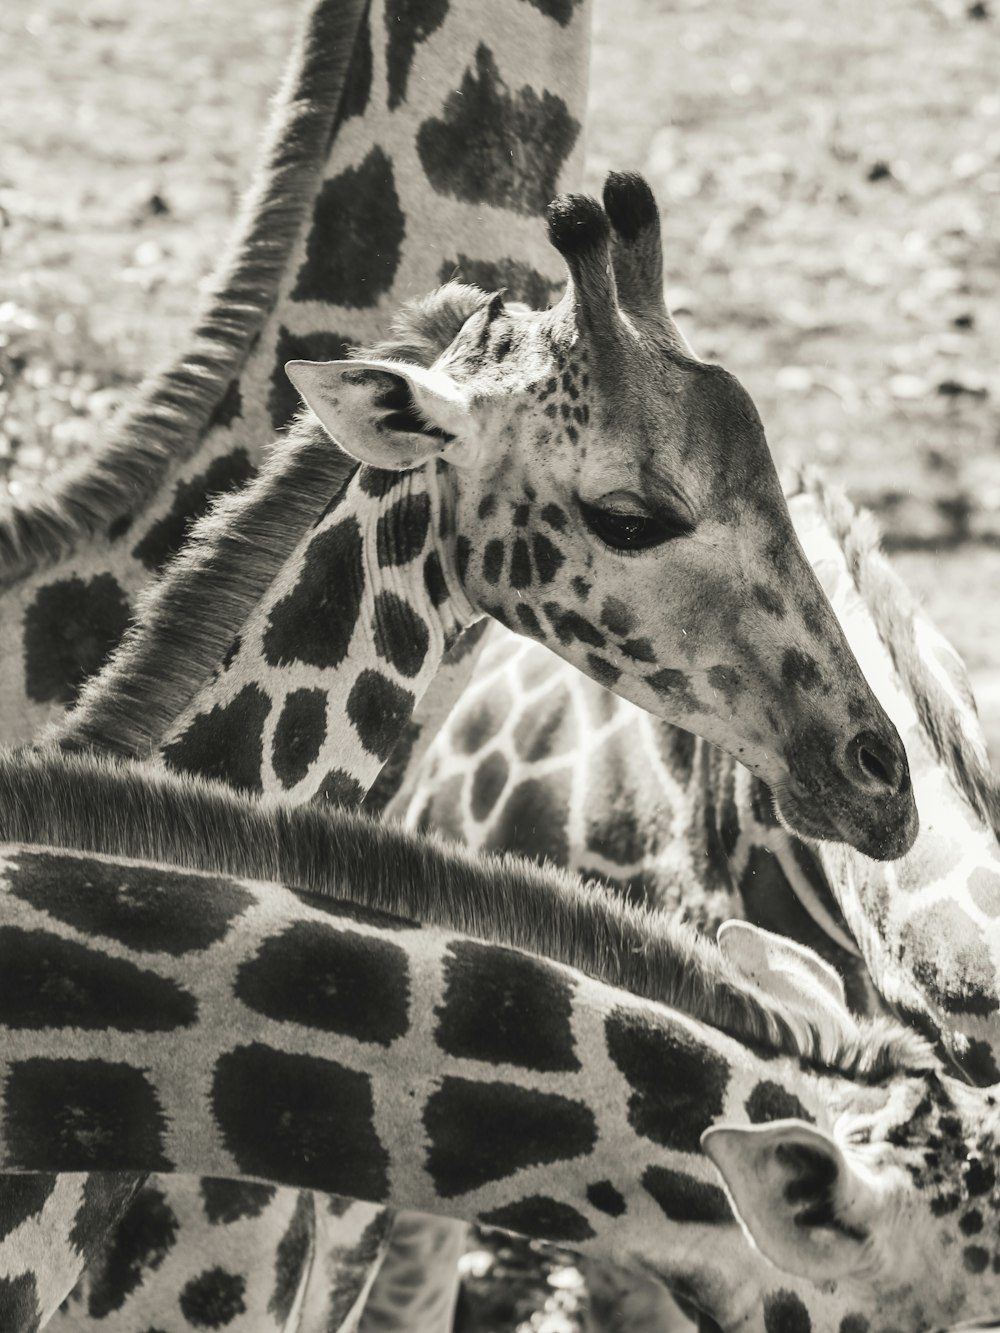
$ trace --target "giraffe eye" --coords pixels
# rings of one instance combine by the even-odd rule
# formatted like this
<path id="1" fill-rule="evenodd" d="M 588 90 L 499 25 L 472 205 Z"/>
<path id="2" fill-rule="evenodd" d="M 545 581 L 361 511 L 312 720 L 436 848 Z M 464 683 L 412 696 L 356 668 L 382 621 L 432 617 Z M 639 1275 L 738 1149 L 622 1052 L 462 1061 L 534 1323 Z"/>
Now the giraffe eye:
<path id="1" fill-rule="evenodd" d="M 583 517 L 590 530 L 606 545 L 617 551 L 628 553 L 649 549 L 678 537 L 688 535 L 692 530 L 692 523 L 676 514 L 662 514 L 654 515 L 631 508 L 627 508 L 616 498 L 609 507 L 604 504 L 593 505 L 580 501 Z"/>

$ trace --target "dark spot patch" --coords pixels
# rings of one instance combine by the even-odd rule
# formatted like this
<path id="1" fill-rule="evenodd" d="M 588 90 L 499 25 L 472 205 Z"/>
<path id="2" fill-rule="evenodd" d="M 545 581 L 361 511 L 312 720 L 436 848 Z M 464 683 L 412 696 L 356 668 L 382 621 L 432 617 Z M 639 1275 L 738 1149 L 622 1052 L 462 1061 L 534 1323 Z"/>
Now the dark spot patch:
<path id="1" fill-rule="evenodd" d="M 357 472 L 359 487 L 363 493 L 373 498 L 382 498 L 388 494 L 405 480 L 409 474 L 407 472 L 376 468 L 369 465 L 362 465 Z"/>
<path id="2" fill-rule="evenodd" d="M 166 953 L 176 957 L 205 949 L 224 938 L 233 923 L 253 904 L 253 897 L 234 880 L 155 866 L 119 865 L 71 853 L 19 851 L 9 878 L 9 891 L 17 898 L 78 929 L 113 939 L 135 951 Z"/>
<path id="3" fill-rule="evenodd" d="M 455 724 L 452 733 L 452 743 L 457 753 L 469 755 L 477 753 L 503 726 L 510 707 L 510 697 L 505 687 L 501 687 L 471 704 L 463 701 L 456 710 Z"/>
<path id="4" fill-rule="evenodd" d="M 541 509 L 541 516 L 542 520 L 557 531 L 562 532 L 567 528 L 567 516 L 560 506 L 554 503 L 548 503 Z"/>
<path id="5" fill-rule="evenodd" d="M 599 648 L 605 645 L 604 635 L 587 619 L 574 610 L 564 610 L 556 603 L 549 602 L 544 604 L 543 609 L 553 626 L 557 637 L 562 644 L 570 645 L 575 639 L 592 647 Z"/>
<path id="6" fill-rule="evenodd" d="M 495 511 L 496 507 L 496 498 L 494 494 L 488 493 L 481 498 L 478 508 L 478 516 L 481 520 L 485 520 L 491 517 Z"/>
<path id="7" fill-rule="evenodd" d="M 567 753 L 576 746 L 578 738 L 575 721 L 567 694 L 561 690 L 547 695 L 535 706 L 524 711 L 517 723 L 513 735 L 515 750 L 519 757 L 529 764 L 533 764 L 543 759 Z"/>
<path id="8" fill-rule="evenodd" d="M 939 902 L 916 914 L 906 922 L 901 933 L 900 946 L 918 983 L 924 988 L 933 1002 L 950 1014 L 990 1015 L 1000 1008 L 997 978 L 990 951 L 979 927 L 961 908 L 951 903 Z"/>
<path id="9" fill-rule="evenodd" d="M 267 1308 L 274 1317 L 278 1328 L 287 1327 L 297 1295 L 302 1285 L 311 1253 L 314 1228 L 313 1199 L 307 1191 L 299 1194 L 289 1225 L 276 1247 L 274 1266 L 274 1284 Z"/>
<path id="10" fill-rule="evenodd" d="M 786 614 L 785 603 L 778 592 L 764 584 L 754 583 L 751 590 L 754 601 L 768 614 L 777 619 L 783 619 Z"/>
<path id="11" fill-rule="evenodd" d="M 838 1333 L 869 1333 L 869 1321 L 864 1315 L 851 1313 L 845 1316 L 840 1323 Z"/>
<path id="12" fill-rule="evenodd" d="M 40 1211 L 52 1192 L 57 1178 L 54 1174 L 40 1173 L 36 1175 L 11 1175 L 5 1179 L 3 1189 L 0 1193 L 0 1242 L 26 1220 Z"/>
<path id="13" fill-rule="evenodd" d="M 529 587 L 532 581 L 532 570 L 527 542 L 519 536 L 513 544 L 510 571 L 510 586 L 516 589 L 521 589 Z"/>
<path id="14" fill-rule="evenodd" d="M 765 1295 L 763 1300 L 764 1322 L 766 1333 L 812 1333 L 811 1320 L 806 1306 L 799 1296 L 793 1292 L 783 1288 Z"/>
<path id="15" fill-rule="evenodd" d="M 242 1219 L 260 1217 L 277 1194 L 276 1186 L 260 1183 L 209 1177 L 202 1177 L 198 1183 L 205 1216 L 211 1225 L 229 1225 Z"/>
<path id="16" fill-rule="evenodd" d="M 463 534 L 458 534 L 455 540 L 456 570 L 460 583 L 465 584 L 468 565 L 471 552 L 471 545 L 467 537 Z"/>
<path id="17" fill-rule="evenodd" d="M 405 221 L 396 191 L 391 161 L 382 149 L 375 145 L 358 168 L 348 168 L 333 179 L 324 181 L 318 192 L 306 246 L 306 255 L 290 297 L 296 301 L 317 301 L 357 309 L 371 309 L 392 287 L 400 260 L 405 232 Z"/>
<path id="18" fill-rule="evenodd" d="M 528 265 L 519 260 L 505 258 L 498 261 L 478 260 L 459 253 L 456 259 L 444 261 L 439 271 L 439 281 L 443 284 L 458 274 L 464 281 L 477 285 L 487 291 L 506 290 L 514 300 L 523 302 L 534 309 L 545 309 L 563 285 L 559 280 L 550 280 Z"/>
<path id="19" fill-rule="evenodd" d="M 246 1281 L 243 1276 L 216 1266 L 203 1272 L 186 1283 L 178 1294 L 178 1304 L 185 1317 L 195 1328 L 212 1329 L 223 1329 L 247 1309 L 244 1299 Z"/>
<path id="20" fill-rule="evenodd" d="M 561 551 L 541 532 L 535 532 L 532 541 L 532 547 L 536 569 L 541 583 L 546 584 L 552 582 L 564 562 L 564 557 Z"/>
<path id="21" fill-rule="evenodd" d="M 275 363 L 268 392 L 267 407 L 272 426 L 277 431 L 285 431 L 305 406 L 296 388 L 288 377 L 284 367 L 289 360 L 301 360 L 323 362 L 345 360 L 357 339 L 334 332 L 324 330 L 298 335 L 282 325 L 278 331 L 275 350 Z"/>
<path id="22" fill-rule="evenodd" d="M 963 1248 L 963 1266 L 969 1273 L 978 1274 L 984 1272 L 989 1262 L 989 1253 L 983 1246 L 971 1245 Z"/>
<path id="23" fill-rule="evenodd" d="M 505 544 L 502 539 L 495 538 L 488 541 L 483 555 L 483 576 L 488 583 L 494 586 L 499 582 L 502 572 L 505 554 Z"/>
<path id="24" fill-rule="evenodd" d="M 527 603 L 519 601 L 515 605 L 515 613 L 522 632 L 532 638 L 544 642 L 547 636 L 543 627 L 532 607 Z"/>
<path id="25" fill-rule="evenodd" d="M 729 1075 L 728 1064 L 682 1027 L 650 1027 L 641 1015 L 619 1007 L 610 1013 L 605 1023 L 609 1054 L 634 1089 L 629 1101 L 629 1122 L 638 1134 L 677 1152 L 699 1153 L 701 1134 L 722 1112 Z"/>
<path id="26" fill-rule="evenodd" d="M 648 638 L 632 638 L 625 641 L 622 645 L 622 653 L 632 661 L 648 664 L 656 663 L 656 655 L 652 644 Z"/>
<path id="27" fill-rule="evenodd" d="M 514 526 L 522 528 L 526 526 L 528 522 L 530 514 L 530 505 L 523 503 L 514 506 L 512 517 Z"/>
<path id="28" fill-rule="evenodd" d="M 795 1118 L 814 1123 L 814 1118 L 805 1108 L 797 1097 L 779 1084 L 768 1080 L 762 1080 L 754 1088 L 747 1098 L 745 1104 L 746 1113 L 751 1123 L 756 1124 L 773 1122 L 777 1120 Z"/>
<path id="29" fill-rule="evenodd" d="M 734 707 L 744 689 L 744 683 L 737 668 L 726 665 L 718 664 L 711 667 L 707 674 L 708 683 L 711 688 L 721 693 L 729 706 Z"/>
<path id="30" fill-rule="evenodd" d="M 238 655 L 242 645 L 242 641 L 241 636 L 237 635 L 233 640 L 221 660 L 221 668 L 223 672 L 228 671 Z"/>
<path id="31" fill-rule="evenodd" d="M 586 653 L 584 671 L 600 685 L 606 689 L 614 689 L 621 676 L 621 669 L 594 653 Z"/>
<path id="32" fill-rule="evenodd" d="M 365 749 L 385 763 L 415 706 L 415 697 L 411 692 L 397 685 L 379 672 L 369 668 L 360 673 L 348 696 L 346 707 L 347 716 L 355 727 Z"/>
<path id="33" fill-rule="evenodd" d="M 618 1189 L 608 1180 L 601 1180 L 587 1186 L 586 1195 L 589 1203 L 595 1208 L 611 1217 L 620 1217 L 625 1213 L 627 1205 L 624 1197 Z"/>
<path id="34" fill-rule="evenodd" d="M 254 1042 L 223 1054 L 217 1063 L 211 1093 L 213 1108 L 226 1149 L 233 1154 L 241 1174 L 257 1176 L 287 1185 L 382 1202 L 387 1194 L 389 1157 L 374 1128 L 371 1082 L 367 1075 L 322 1058 L 276 1051 Z"/>
<path id="35" fill-rule="evenodd" d="M 162 747 L 163 760 L 175 770 L 219 780 L 240 791 L 258 792 L 262 789 L 263 730 L 264 722 L 271 709 L 271 701 L 255 684 L 249 683 L 227 704 L 216 704 L 207 712 L 194 717 L 183 734 Z"/>
<path id="36" fill-rule="evenodd" d="M 822 684 L 823 677 L 817 662 L 813 657 L 796 648 L 789 648 L 783 653 L 781 673 L 783 682 L 788 688 L 797 687 L 806 691 L 814 689 Z"/>
<path id="37" fill-rule="evenodd" d="M 428 553 L 424 565 L 424 583 L 432 605 L 437 608 L 444 604 L 449 595 L 448 587 L 437 551 L 432 549 Z"/>
<path id="38" fill-rule="evenodd" d="M 107 1238 L 95 1263 L 88 1267 L 87 1308 L 90 1319 L 101 1320 L 123 1308 L 129 1296 L 138 1290 L 149 1274 L 156 1271 L 173 1249 L 180 1229 L 178 1219 L 162 1191 L 148 1183 L 134 1199 L 124 1219 Z"/>
<path id="39" fill-rule="evenodd" d="M 601 775 L 600 791 L 594 791 L 587 804 L 586 817 L 586 844 L 588 849 L 619 865 L 631 865 L 641 860 L 645 850 L 645 837 L 638 823 L 635 805 L 626 786 L 613 780 L 619 776 L 624 777 L 616 756 L 607 773 Z"/>
<path id="40" fill-rule="evenodd" d="M 128 533 L 134 523 L 135 517 L 133 512 L 129 511 L 119 515 L 109 523 L 106 532 L 107 537 L 110 542 L 116 541 Z"/>
<path id="41" fill-rule="evenodd" d="M 394 110 L 405 101 L 410 70 L 417 47 L 439 28 L 449 8 L 449 0 L 389 0 L 385 7 L 384 20 L 387 34 L 386 45 L 386 65 L 389 109 Z"/>
<path id="42" fill-rule="evenodd" d="M 425 491 L 410 491 L 398 499 L 378 520 L 376 532 L 376 550 L 379 567 L 394 567 L 406 564 L 422 553 L 426 544 L 430 521 L 430 499 Z"/>
<path id="43" fill-rule="evenodd" d="M 326 735 L 326 696 L 323 690 L 316 688 L 304 688 L 290 692 L 287 696 L 275 728 L 272 752 L 272 762 L 275 773 L 285 788 L 291 788 L 305 777 L 319 753 Z"/>
<path id="44" fill-rule="evenodd" d="M 23 617 L 23 645 L 26 695 L 35 702 L 68 704 L 75 700 L 84 681 L 100 669 L 121 639 L 131 618 L 131 608 L 120 586 L 109 573 L 95 575 L 89 582 L 73 577 L 40 587 Z"/>
<path id="45" fill-rule="evenodd" d="M 429 631 L 426 622 L 404 599 L 391 590 L 382 590 L 376 595 L 373 623 L 374 642 L 377 653 L 405 677 L 411 678 L 417 675 L 424 665 L 429 645 Z"/>
<path id="46" fill-rule="evenodd" d="M 209 429 L 222 428 L 227 428 L 242 414 L 242 397 L 240 391 L 238 379 L 234 378 L 229 383 L 225 391 L 217 402 L 210 415 L 208 422 Z"/>
<path id="47" fill-rule="evenodd" d="M 592 1151 L 598 1137 L 592 1111 L 583 1104 L 557 1094 L 544 1093 L 503 1082 L 481 1082 L 446 1076 L 427 1102 L 423 1119 L 429 1142 L 425 1164 L 439 1194 L 452 1198 L 526 1168 L 566 1161 Z"/>
<path id="48" fill-rule="evenodd" d="M 680 707 L 690 712 L 705 712 L 704 706 L 691 689 L 689 677 L 682 671 L 671 668 L 662 668 L 646 677 L 647 683 L 657 692 L 673 700 Z"/>
<path id="49" fill-rule="evenodd" d="M 207 512 L 213 499 L 218 495 L 240 489 L 256 474 L 246 450 L 239 448 L 226 455 L 214 458 L 205 472 L 186 481 L 177 481 L 170 510 L 150 527 L 131 553 L 151 572 L 160 572 L 185 541 L 192 525 Z"/>
<path id="50" fill-rule="evenodd" d="M 316 1031 L 343 1034 L 359 1041 L 387 1046 L 406 1031 L 409 990 L 408 956 L 398 945 L 358 932 L 330 927 L 319 921 L 297 922 L 261 943 L 254 957 L 239 965 L 234 988 L 236 995 L 249 1009 L 280 1022 L 290 1022 Z"/>
<path id="51" fill-rule="evenodd" d="M 40 1057 L 10 1062 L 6 1083 L 3 1123 L 11 1165 L 26 1171 L 45 1170 L 56 1160 L 64 1172 L 131 1170 L 156 1171 L 171 1168 L 162 1148 L 166 1124 L 155 1090 L 143 1071 L 129 1065 L 96 1059 L 80 1060 Z"/>
<path id="52" fill-rule="evenodd" d="M 501 815 L 487 842 L 486 849 L 519 853 L 539 863 L 547 857 L 557 864 L 566 864 L 568 853 L 565 826 L 568 795 L 565 774 L 552 774 L 543 780 L 528 778 L 519 783 L 508 796 Z"/>
<path id="53" fill-rule="evenodd" d="M 661 724 L 655 730 L 658 751 L 666 767 L 683 785 L 691 779 L 697 742 L 693 734 L 678 727 Z"/>
<path id="54" fill-rule="evenodd" d="M 974 1084 L 980 1086 L 991 1086 L 1000 1081 L 1000 1071 L 989 1042 L 972 1038 L 966 1040 L 961 1051 L 955 1052 L 956 1058 L 967 1078 Z"/>
<path id="55" fill-rule="evenodd" d="M 545 1196 L 534 1195 L 480 1214 L 479 1219 L 481 1223 L 506 1229 L 527 1237 L 570 1245 L 592 1239 L 596 1234 L 587 1219 L 572 1206 Z"/>
<path id="56" fill-rule="evenodd" d="M 977 1234 L 982 1231 L 984 1223 L 982 1213 L 977 1209 L 971 1209 L 961 1217 L 959 1221 L 959 1228 L 964 1235 L 969 1236 Z"/>
<path id="57" fill-rule="evenodd" d="M 446 986 L 443 1003 L 437 1007 L 437 1044 L 450 1055 L 496 1065 L 507 1064 L 540 1071 L 579 1070 L 571 1024 L 572 987 L 569 979 L 552 964 L 503 947 L 467 941 L 448 945 L 444 967 Z"/>
<path id="58" fill-rule="evenodd" d="M 964 1165 L 964 1173 L 966 1190 L 970 1197 L 978 1197 L 991 1192 L 996 1182 L 996 1169 L 992 1164 L 977 1156 L 968 1158 Z"/>
<path id="59" fill-rule="evenodd" d="M 642 1184 L 671 1221 L 699 1225 L 730 1224 L 735 1220 L 724 1191 L 719 1187 L 682 1172 L 651 1164 L 642 1175 Z"/>
<path id="60" fill-rule="evenodd" d="M 5 1328 L 33 1333 L 40 1327 L 41 1312 L 37 1284 L 34 1274 L 24 1273 L 14 1277 L 0 1277 L 0 1314 Z"/>
<path id="61" fill-rule="evenodd" d="M 636 619 L 635 612 L 617 597 L 605 597 L 604 602 L 601 606 L 601 623 L 618 639 L 624 639 L 633 632 L 639 623 Z"/>
<path id="62" fill-rule="evenodd" d="M 460 87 L 447 96 L 442 118 L 426 120 L 417 133 L 417 150 L 429 181 L 436 191 L 470 203 L 485 203 L 538 217 L 557 192 L 559 172 L 576 142 L 580 127 L 562 100 L 546 91 L 540 96 L 527 85 L 513 95 L 500 77 L 494 57 L 482 43 L 476 51 L 476 68 L 465 72 Z"/>
<path id="63" fill-rule="evenodd" d="M 353 776 L 341 768 L 333 768 L 322 780 L 314 798 L 317 804 L 327 803 L 333 806 L 351 809 L 358 807 L 365 797 L 365 789 Z"/>
<path id="64" fill-rule="evenodd" d="M 574 592 L 580 600 L 584 601 L 588 598 L 592 588 L 592 584 L 582 576 L 576 575 L 571 581 L 571 585 Z"/>
<path id="65" fill-rule="evenodd" d="M 33 1030 L 74 1028 L 136 1032 L 171 1031 L 193 1025 L 197 1010 L 196 1000 L 175 981 L 138 968 L 135 964 L 41 930 L 26 930 L 16 927 L 0 927 L 0 1022 L 14 1030 Z"/>
<path id="66" fill-rule="evenodd" d="M 262 645 L 266 662 L 272 666 L 286 666 L 300 662 L 323 669 L 335 669 L 346 659 L 360 610 L 365 583 L 362 537 L 357 520 L 351 515 L 331 527 L 317 532 L 305 553 L 301 575 L 295 587 L 272 607 Z"/>
<path id="67" fill-rule="evenodd" d="M 361 16 L 349 62 L 340 105 L 331 130 L 330 145 L 336 140 L 341 126 L 346 120 L 363 114 L 368 104 L 371 92 L 373 57 L 369 26 L 370 10 Z M 332 48 L 333 37 L 325 38 L 319 31 L 312 49 L 313 58 L 329 67 L 328 53 Z M 336 4 L 322 6 L 323 17 L 331 10 L 337 15 L 335 22 L 343 22 Z"/>
<path id="68" fill-rule="evenodd" d="M 471 811 L 477 821 L 482 822 L 492 811 L 503 790 L 509 774 L 509 766 L 506 758 L 500 750 L 492 750 L 486 757 L 476 770 L 473 781 L 470 801 Z"/>
<path id="69" fill-rule="evenodd" d="M 106 1239 L 110 1230 L 121 1222 L 125 1227 L 129 1225 L 127 1209 L 137 1197 L 145 1179 L 145 1175 L 117 1172 L 100 1172 L 87 1175 L 82 1188 L 82 1199 L 75 1213 L 68 1237 L 70 1243 L 78 1250 L 84 1261 L 84 1269 L 91 1274 L 98 1272 L 97 1265 L 103 1263 Z"/>

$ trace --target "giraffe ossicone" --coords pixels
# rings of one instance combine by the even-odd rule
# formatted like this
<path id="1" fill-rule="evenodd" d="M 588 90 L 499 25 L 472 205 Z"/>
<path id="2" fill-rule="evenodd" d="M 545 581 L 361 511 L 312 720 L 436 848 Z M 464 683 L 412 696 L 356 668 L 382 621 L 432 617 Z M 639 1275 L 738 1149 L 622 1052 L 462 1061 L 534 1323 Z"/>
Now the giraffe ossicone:
<path id="1" fill-rule="evenodd" d="M 222 788 L 81 757 L 0 756 L 0 1170 L 147 1170 L 200 1173 L 309 1187 L 498 1225 L 632 1265 L 662 1281 L 730 1333 L 766 1333 L 789 1325 L 816 1333 L 934 1329 L 995 1316 L 1000 1307 L 998 1089 L 973 1089 L 950 1078 L 922 1039 L 889 1020 L 863 1021 L 830 1004 L 831 1029 L 812 1025 L 809 988 L 789 1007 L 780 975 L 787 961 L 778 942 L 753 983 L 713 945 L 544 869 L 469 855 L 351 815 L 248 801 Z M 528 921 L 506 910 L 510 900 L 534 905 Z M 37 985 L 56 969 L 72 986 Z M 290 965 L 302 984 L 288 991 Z"/>

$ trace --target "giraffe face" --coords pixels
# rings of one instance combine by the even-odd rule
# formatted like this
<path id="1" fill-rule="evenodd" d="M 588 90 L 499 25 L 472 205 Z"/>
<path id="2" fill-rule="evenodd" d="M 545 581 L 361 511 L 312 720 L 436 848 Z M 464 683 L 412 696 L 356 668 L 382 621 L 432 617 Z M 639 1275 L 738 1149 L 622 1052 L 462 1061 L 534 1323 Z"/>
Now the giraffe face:
<path id="1" fill-rule="evenodd" d="M 972 1322 L 993 1323 L 1000 1315 L 1000 1184 L 998 1180 L 997 1111 L 993 1094 L 967 1088 L 930 1069 L 894 1077 L 887 1085 L 867 1090 L 851 1088 L 849 1110 L 833 1087 L 827 1088 L 833 1129 L 798 1119 L 711 1129 L 702 1137 L 703 1148 L 723 1176 L 736 1212 L 764 1257 L 782 1272 L 765 1272 L 759 1299 L 765 1308 L 788 1319 L 765 1320 L 765 1327 L 834 1328 L 880 1333 L 921 1333 Z M 732 1281 L 709 1273 L 699 1304 L 729 1326 L 725 1311 L 732 1298 Z"/>
<path id="2" fill-rule="evenodd" d="M 421 340 L 437 352 L 431 364 L 385 359 L 312 367 L 294 362 L 289 371 L 328 429 L 357 457 L 378 467 L 404 468 L 443 459 L 455 516 L 451 562 L 474 606 L 555 650 L 597 681 L 655 714 L 721 745 L 770 783 L 786 821 L 802 835 L 845 841 L 879 860 L 899 857 L 914 841 L 917 825 L 905 754 L 897 732 L 868 687 L 795 536 L 756 410 L 746 392 L 727 371 L 694 360 L 661 302 L 641 284 L 659 265 L 658 219 L 647 187 L 615 178 L 603 211 L 595 201 L 570 197 L 553 205 L 549 234 L 566 259 L 572 279 L 563 302 L 545 314 L 506 310 L 501 300 L 450 285 L 423 303 L 414 316 Z M 609 249 L 609 225 L 615 227 L 614 267 Z"/>

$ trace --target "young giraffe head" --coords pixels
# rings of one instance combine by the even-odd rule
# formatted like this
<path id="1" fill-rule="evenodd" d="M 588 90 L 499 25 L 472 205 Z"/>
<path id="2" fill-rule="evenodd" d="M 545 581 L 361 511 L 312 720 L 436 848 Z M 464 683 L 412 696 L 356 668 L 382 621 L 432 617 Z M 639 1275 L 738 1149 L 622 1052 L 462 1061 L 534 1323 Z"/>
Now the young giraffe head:
<path id="1" fill-rule="evenodd" d="M 546 313 L 506 307 L 501 297 L 450 283 L 411 310 L 387 356 L 350 362 L 289 362 L 288 373 L 324 426 L 352 455 L 377 468 L 398 471 L 437 461 L 436 484 L 446 489 L 458 576 L 471 603 L 510 627 L 545 643 L 592 677 L 656 715 L 684 726 L 728 750 L 771 783 L 788 824 L 810 836 L 843 840 L 873 856 L 895 859 L 909 847 L 918 828 L 904 750 L 895 729 L 870 691 L 795 537 L 758 415 L 748 395 L 728 371 L 695 359 L 663 303 L 659 217 L 651 192 L 640 176 L 611 175 L 605 189 L 605 210 L 586 196 L 563 196 L 549 207 L 549 236 L 570 269 L 566 296 Z"/>

